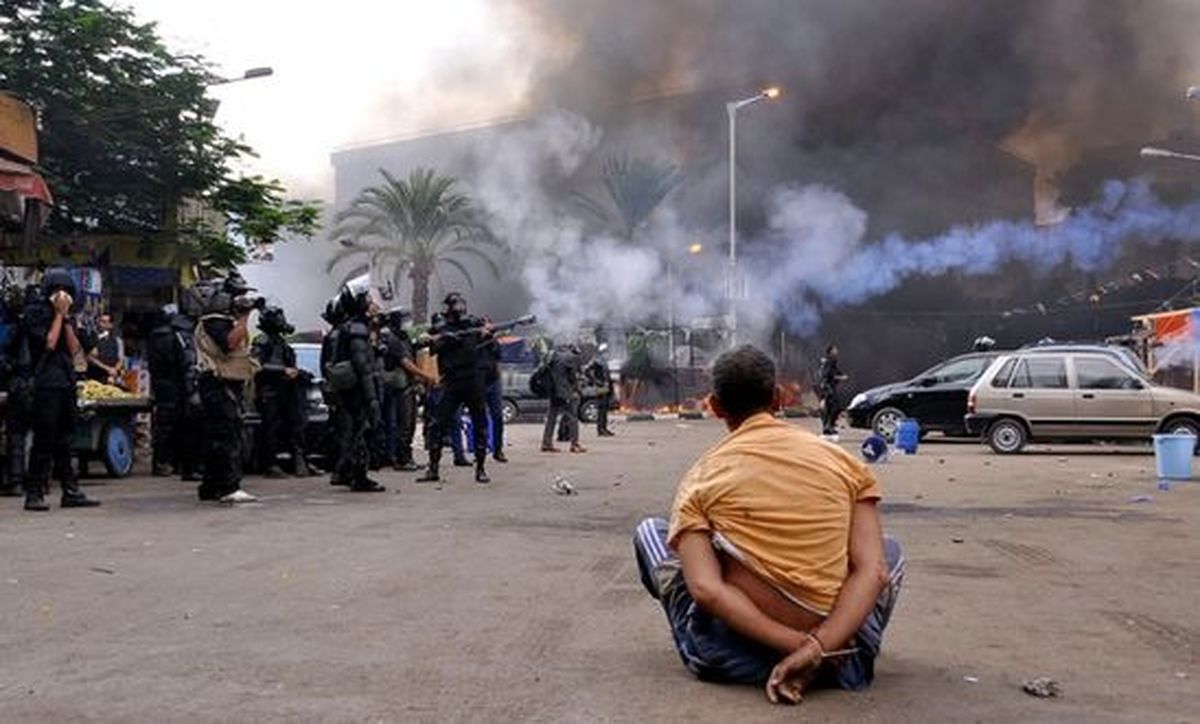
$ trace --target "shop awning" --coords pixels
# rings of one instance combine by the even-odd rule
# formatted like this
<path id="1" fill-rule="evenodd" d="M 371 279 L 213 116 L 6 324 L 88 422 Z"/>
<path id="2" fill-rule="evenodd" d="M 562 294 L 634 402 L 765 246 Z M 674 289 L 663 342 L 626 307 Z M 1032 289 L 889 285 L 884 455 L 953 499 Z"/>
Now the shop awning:
<path id="1" fill-rule="evenodd" d="M 42 177 L 30 166 L 17 162 L 0 158 L 0 192 L 17 194 L 25 198 L 33 198 L 48 206 L 53 205 L 53 201 L 49 188 Z"/>

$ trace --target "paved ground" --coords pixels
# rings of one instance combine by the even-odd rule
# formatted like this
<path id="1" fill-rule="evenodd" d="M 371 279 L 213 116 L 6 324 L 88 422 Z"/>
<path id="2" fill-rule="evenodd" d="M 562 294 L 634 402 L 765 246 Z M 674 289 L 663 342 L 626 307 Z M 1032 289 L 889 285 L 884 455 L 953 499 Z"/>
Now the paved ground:
<path id="1" fill-rule="evenodd" d="M 684 672 L 672 650 L 662 614 L 640 589 L 631 556 L 630 531 L 641 515 L 665 511 L 683 468 L 721 433 L 716 423 L 661 422 L 623 425 L 616 440 L 591 441 L 591 455 L 550 458 L 533 452 L 537 429 L 517 426 L 511 464 L 494 472 L 496 483 L 484 489 L 455 469 L 443 489 L 413 485 L 410 477 L 386 473 L 387 494 L 356 497 L 320 481 L 247 481 L 263 504 L 233 509 L 201 505 L 180 482 L 142 478 L 90 487 L 106 504 L 97 511 L 23 514 L 15 501 L 4 501 L 0 519 L 0 718 L 6 721 L 312 721 L 715 721 L 793 720 L 801 712 L 771 707 L 756 689 L 698 684 Z M 930 721 L 1198 721 L 1200 483 L 1156 491 L 1150 456 L 1102 448 L 1070 449 L 1001 460 L 974 444 L 929 444 L 919 454 L 878 468 L 887 493 L 886 524 L 907 545 L 910 575 L 871 691 L 861 694 L 818 692 L 803 705 L 805 720 Z M 1020 681 L 1043 674 L 1062 682 L 1064 698 L 1038 701 L 1020 692 Z M 560 473 L 577 485 L 578 496 L 556 497 L 549 486 Z"/>

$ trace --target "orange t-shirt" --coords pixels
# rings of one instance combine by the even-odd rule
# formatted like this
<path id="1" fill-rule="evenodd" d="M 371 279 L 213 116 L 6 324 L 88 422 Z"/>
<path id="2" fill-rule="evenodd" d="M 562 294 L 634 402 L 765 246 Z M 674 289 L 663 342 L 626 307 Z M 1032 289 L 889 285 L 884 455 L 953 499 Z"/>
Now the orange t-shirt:
<path id="1" fill-rule="evenodd" d="M 877 482 L 869 470 L 841 448 L 765 413 L 751 417 L 700 458 L 680 483 L 670 521 L 669 542 L 673 547 L 681 533 L 699 530 L 713 535 L 746 565 L 798 603 L 823 615 L 829 612 L 848 574 L 848 549 L 852 510 L 856 502 L 880 498 Z"/>

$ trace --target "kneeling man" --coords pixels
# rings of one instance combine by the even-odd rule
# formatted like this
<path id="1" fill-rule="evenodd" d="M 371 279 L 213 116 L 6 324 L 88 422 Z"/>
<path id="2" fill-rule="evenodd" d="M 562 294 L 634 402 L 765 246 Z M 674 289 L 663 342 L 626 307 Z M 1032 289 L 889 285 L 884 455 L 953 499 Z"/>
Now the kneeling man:
<path id="1" fill-rule="evenodd" d="M 705 680 L 765 685 L 770 701 L 796 703 L 812 685 L 861 690 L 871 682 L 884 631 L 899 592 L 904 569 L 899 543 L 883 536 L 877 505 L 881 493 L 870 471 L 839 447 L 772 416 L 776 403 L 775 367 L 768 357 L 753 347 L 744 346 L 720 356 L 712 370 L 711 410 L 728 426 L 729 433 L 694 465 L 680 484 L 670 521 L 650 517 L 637 527 L 634 544 L 643 584 L 664 607 L 679 655 L 690 672 Z"/>

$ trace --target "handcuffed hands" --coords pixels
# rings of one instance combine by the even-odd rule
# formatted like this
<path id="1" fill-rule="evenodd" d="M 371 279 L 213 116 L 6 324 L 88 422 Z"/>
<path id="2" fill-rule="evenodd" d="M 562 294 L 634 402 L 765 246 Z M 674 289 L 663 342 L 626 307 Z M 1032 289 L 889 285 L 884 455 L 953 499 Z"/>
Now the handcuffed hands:
<path id="1" fill-rule="evenodd" d="M 823 655 L 820 644 L 815 638 L 808 637 L 802 646 L 775 666 L 768 679 L 766 686 L 766 695 L 772 704 L 799 704 L 802 700 L 806 688 L 815 676 L 823 660 Z"/>

